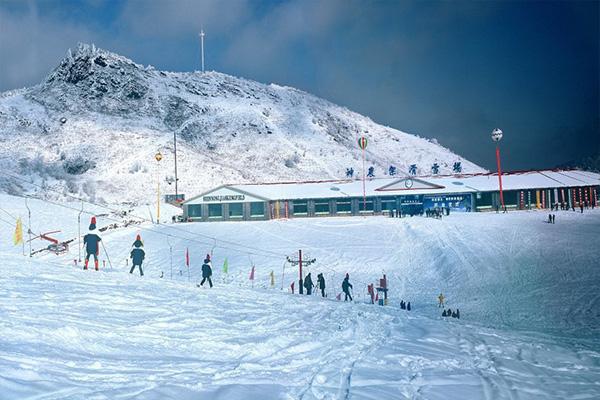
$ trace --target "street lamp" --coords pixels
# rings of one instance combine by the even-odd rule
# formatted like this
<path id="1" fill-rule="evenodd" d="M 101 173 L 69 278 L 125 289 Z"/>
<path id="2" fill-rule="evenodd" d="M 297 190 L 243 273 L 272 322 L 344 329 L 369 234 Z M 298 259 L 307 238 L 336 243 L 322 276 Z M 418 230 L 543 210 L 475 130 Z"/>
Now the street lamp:
<path id="1" fill-rule="evenodd" d="M 159 150 L 155 155 L 155 158 L 157 162 L 157 223 L 160 223 L 160 175 L 159 164 L 162 159 L 162 155 Z"/>
<path id="2" fill-rule="evenodd" d="M 503 197 L 502 181 L 502 177 L 500 159 L 499 141 L 503 138 L 503 133 L 501 129 L 495 128 L 492 132 L 491 136 L 492 140 L 496 143 L 496 154 L 498 174 L 499 186 L 500 201 L 502 206 L 502 209 L 505 210 L 505 205 Z"/>

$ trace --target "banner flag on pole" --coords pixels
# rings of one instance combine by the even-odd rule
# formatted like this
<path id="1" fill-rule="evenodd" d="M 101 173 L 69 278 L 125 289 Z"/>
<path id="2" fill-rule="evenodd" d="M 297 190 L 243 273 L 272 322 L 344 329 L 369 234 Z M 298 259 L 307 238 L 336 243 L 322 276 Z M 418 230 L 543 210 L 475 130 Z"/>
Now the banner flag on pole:
<path id="1" fill-rule="evenodd" d="M 253 282 L 254 278 L 255 270 L 255 266 L 252 266 L 252 268 L 249 278 L 249 280 L 252 280 Z"/>
<path id="2" fill-rule="evenodd" d="M 186 248 L 186 265 L 189 269 L 190 261 L 189 254 L 189 250 L 190 249 Z"/>
<path id="3" fill-rule="evenodd" d="M 22 222 L 20 217 L 17 219 L 15 231 L 13 237 L 13 239 L 14 245 L 22 244 L 23 242 L 23 237 Z"/>
<path id="4" fill-rule="evenodd" d="M 293 281 L 290 286 L 292 293 L 293 295 L 294 293 L 295 281 Z"/>
<path id="5" fill-rule="evenodd" d="M 228 260 L 226 257 L 223 264 L 223 269 L 222 267 L 223 273 L 227 274 L 228 272 Z"/>
<path id="6" fill-rule="evenodd" d="M 336 296 L 336 300 L 340 301 L 341 299 L 341 293 L 340 293 Z"/>
<path id="7" fill-rule="evenodd" d="M 274 271 L 271 271 L 270 274 L 270 283 L 271 287 L 274 287 L 275 284 Z"/>

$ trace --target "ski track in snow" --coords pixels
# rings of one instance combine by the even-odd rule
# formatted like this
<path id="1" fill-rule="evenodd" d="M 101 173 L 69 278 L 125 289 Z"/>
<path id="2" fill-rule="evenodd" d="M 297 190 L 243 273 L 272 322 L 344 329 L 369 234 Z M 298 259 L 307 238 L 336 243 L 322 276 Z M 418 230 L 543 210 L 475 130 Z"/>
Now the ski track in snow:
<path id="1" fill-rule="evenodd" d="M 294 295 L 268 287 L 270 270 L 274 270 L 279 289 L 283 257 L 253 255 L 218 240 L 214 252 L 214 289 L 196 288 L 202 256 L 211 250 L 210 239 L 205 247 L 176 237 L 166 238 L 157 233 L 167 231 L 182 237 L 187 235 L 166 226 L 147 226 L 151 231 L 141 231 L 148 257 L 143 278 L 128 274 L 124 262 L 138 228 L 132 227 L 101 234 L 114 265 L 98 272 L 75 269 L 76 245 L 65 256 L 43 255 L 30 258 L 20 256 L 21 248 L 11 246 L 12 228 L 0 223 L 0 399 L 381 399 L 595 399 L 600 397 L 599 308 L 600 281 L 597 261 L 600 254 L 600 211 L 583 213 L 559 212 L 555 226 L 542 223 L 545 213 L 455 214 L 443 219 L 340 218 L 240 223 L 178 224 L 178 229 L 213 236 L 231 242 L 291 255 L 300 247 L 319 261 L 305 271 L 326 273 L 328 299 Z M 76 212 L 31 201 L 34 214 L 52 210 L 35 218 L 35 231 L 61 227 L 66 238 L 76 234 Z M 388 308 L 364 304 L 366 284 L 376 281 L 383 270 L 388 274 L 391 291 Z M 344 273 L 350 273 L 357 301 L 353 303 L 333 301 Z M 460 307 L 462 320 L 442 318 L 435 298 L 442 290 L 452 308 Z M 2 207 L 14 215 L 23 215 L 22 199 L 1 195 Z M 169 242 L 173 246 L 174 280 L 158 278 L 162 270 L 169 278 Z M 191 254 L 190 283 L 185 269 L 178 275 L 187 246 Z M 287 266 L 284 288 L 297 278 L 297 271 Z M 249 283 L 250 260 L 257 265 L 255 289 Z M 398 308 L 399 299 L 410 300 L 414 310 L 409 313 Z M 230 274 L 225 278 L 220 268 L 227 256 Z"/>

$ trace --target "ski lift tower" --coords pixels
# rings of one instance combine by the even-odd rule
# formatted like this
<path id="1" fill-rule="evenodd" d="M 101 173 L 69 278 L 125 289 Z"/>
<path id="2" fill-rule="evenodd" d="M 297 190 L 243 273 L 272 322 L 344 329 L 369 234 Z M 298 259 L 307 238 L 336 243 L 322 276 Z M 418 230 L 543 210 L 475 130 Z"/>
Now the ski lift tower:
<path id="1" fill-rule="evenodd" d="M 298 250 L 298 258 L 287 256 L 287 260 L 292 266 L 299 265 L 299 294 L 303 294 L 303 274 L 302 269 L 303 265 L 308 266 L 316 262 L 315 258 L 310 259 L 309 256 L 303 259 L 302 250 Z"/>

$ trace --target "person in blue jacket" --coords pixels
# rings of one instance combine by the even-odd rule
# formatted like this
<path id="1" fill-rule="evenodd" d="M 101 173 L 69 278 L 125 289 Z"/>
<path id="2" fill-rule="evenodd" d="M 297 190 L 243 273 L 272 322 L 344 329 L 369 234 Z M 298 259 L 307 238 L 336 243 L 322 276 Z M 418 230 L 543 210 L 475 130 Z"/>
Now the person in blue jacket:
<path id="1" fill-rule="evenodd" d="M 141 248 L 143 245 L 140 235 L 137 235 L 136 240 L 133 245 L 134 247 L 130 254 L 130 258 L 132 259 L 132 266 L 130 270 L 131 275 L 134 271 L 135 267 L 138 266 L 140 271 L 140 276 L 144 275 L 143 273 L 142 264 L 145 257 L 145 251 Z"/>
<path id="2" fill-rule="evenodd" d="M 202 266 L 202 274 L 203 278 L 200 284 L 202 287 L 206 280 L 208 280 L 208 282 L 211 289 L 213 286 L 211 278 L 212 274 L 212 270 L 210 257 L 208 254 Z"/>
<path id="3" fill-rule="evenodd" d="M 85 235 L 83 239 L 86 251 L 86 256 L 85 260 L 84 271 L 88 269 L 89 258 L 93 255 L 94 258 L 95 270 L 98 271 L 98 264 L 99 246 L 101 239 L 95 232 L 96 228 L 96 217 L 92 217 L 91 222 L 89 226 L 89 233 Z"/>

